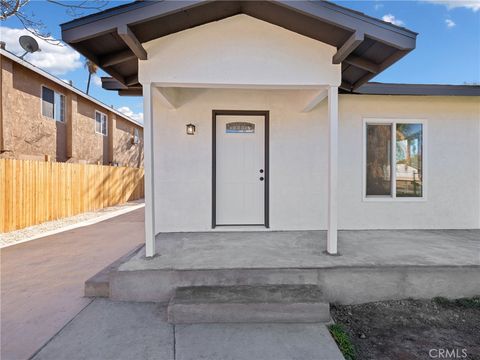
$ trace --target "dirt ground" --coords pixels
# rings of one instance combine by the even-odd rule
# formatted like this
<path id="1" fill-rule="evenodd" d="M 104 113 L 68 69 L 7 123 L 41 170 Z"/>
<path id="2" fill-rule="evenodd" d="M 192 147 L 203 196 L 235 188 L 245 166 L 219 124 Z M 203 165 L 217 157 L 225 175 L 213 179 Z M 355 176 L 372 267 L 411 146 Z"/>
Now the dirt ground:
<path id="1" fill-rule="evenodd" d="M 392 360 L 455 359 L 480 360 L 480 297 L 466 300 L 449 301 L 445 299 L 384 301 L 359 305 L 344 306 L 338 305 L 332 306 L 332 316 L 337 324 L 341 324 L 348 333 L 355 348 L 357 360 L 371 359 Z"/>

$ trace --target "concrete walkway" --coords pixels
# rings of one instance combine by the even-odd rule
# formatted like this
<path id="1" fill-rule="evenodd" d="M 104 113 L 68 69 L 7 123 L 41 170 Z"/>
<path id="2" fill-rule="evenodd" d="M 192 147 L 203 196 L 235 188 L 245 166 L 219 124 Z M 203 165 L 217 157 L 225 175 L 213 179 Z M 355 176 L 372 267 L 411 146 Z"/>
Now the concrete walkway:
<path id="1" fill-rule="evenodd" d="M 109 300 L 96 299 L 88 306 L 35 356 L 34 360 L 66 359 L 71 360 L 196 360 L 204 359 L 209 360 L 340 360 L 344 359 L 324 324 L 205 324 L 173 326 L 165 321 L 165 308 L 153 303 L 114 302 Z"/>
<path id="2" fill-rule="evenodd" d="M 28 358 L 72 319 L 76 315 L 92 301 L 84 296 L 84 281 L 139 244 L 144 242 L 143 232 L 144 210 L 140 209 L 90 226 L 80 228 L 5 248 L 0 251 L 1 265 L 1 360 L 22 360 Z"/>

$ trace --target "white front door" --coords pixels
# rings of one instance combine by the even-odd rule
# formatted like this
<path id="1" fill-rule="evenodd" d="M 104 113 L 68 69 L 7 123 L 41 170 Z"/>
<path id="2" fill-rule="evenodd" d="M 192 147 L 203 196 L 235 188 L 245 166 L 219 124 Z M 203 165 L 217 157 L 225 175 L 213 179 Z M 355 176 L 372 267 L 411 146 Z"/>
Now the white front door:
<path id="1" fill-rule="evenodd" d="M 265 225 L 265 186 L 266 182 L 265 155 L 265 117 L 254 115 L 216 115 L 216 122 L 216 202 L 216 225 Z"/>

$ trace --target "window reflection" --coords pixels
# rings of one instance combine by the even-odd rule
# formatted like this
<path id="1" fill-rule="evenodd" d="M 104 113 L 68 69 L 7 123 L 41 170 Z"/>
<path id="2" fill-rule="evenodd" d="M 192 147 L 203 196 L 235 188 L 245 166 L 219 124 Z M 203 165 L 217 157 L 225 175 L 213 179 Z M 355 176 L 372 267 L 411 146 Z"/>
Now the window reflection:
<path id="1" fill-rule="evenodd" d="M 366 196 L 385 195 L 391 195 L 391 138 L 392 125 L 377 124 L 367 124 L 367 138 L 366 161 L 367 161 L 366 192 Z"/>
<path id="2" fill-rule="evenodd" d="M 422 197 L 423 191 L 423 152 L 422 133 L 423 131 L 422 124 L 396 124 L 396 197 Z"/>

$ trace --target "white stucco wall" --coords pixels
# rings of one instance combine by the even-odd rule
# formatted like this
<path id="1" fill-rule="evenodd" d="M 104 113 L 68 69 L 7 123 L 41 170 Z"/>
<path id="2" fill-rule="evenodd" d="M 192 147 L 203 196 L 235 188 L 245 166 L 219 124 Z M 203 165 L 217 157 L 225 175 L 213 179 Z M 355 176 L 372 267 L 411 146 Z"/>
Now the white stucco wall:
<path id="1" fill-rule="evenodd" d="M 173 84 L 179 86 L 199 84 L 208 84 L 222 86 L 291 86 L 302 87 L 324 85 L 339 85 L 341 80 L 341 66 L 332 64 L 332 58 L 336 51 L 335 47 L 320 42 L 246 15 L 238 15 L 152 40 L 143 44 L 148 54 L 148 61 L 139 61 L 139 79 L 141 83 Z"/>
<path id="2" fill-rule="evenodd" d="M 212 122 L 212 109 L 270 110 L 270 125 L 270 224 L 272 229 L 298 229 L 321 228 L 326 226 L 326 188 L 327 144 L 325 140 L 327 128 L 327 113 L 325 104 L 310 113 L 300 113 L 306 102 L 313 95 L 311 91 L 262 90 L 252 91 L 247 90 L 189 89 L 182 92 L 182 103 L 186 104 L 175 110 L 169 110 L 163 107 L 159 101 L 154 101 L 155 141 L 155 167 L 156 203 L 157 207 L 156 218 L 157 231 L 188 231 L 211 230 Z M 185 134 L 185 125 L 191 122 L 197 126 L 197 133 L 194 137 Z"/>
<path id="3" fill-rule="evenodd" d="M 385 96 L 360 96 L 342 95 L 339 101 L 340 132 L 339 139 L 339 229 L 421 229 L 480 228 L 480 102 L 478 98 L 470 97 Z M 375 202 L 363 201 L 362 193 L 363 179 L 363 118 L 422 119 L 426 120 L 425 128 L 426 144 L 426 162 L 423 166 L 427 176 L 425 185 L 426 201 L 399 201 Z"/>
<path id="4" fill-rule="evenodd" d="M 454 97 L 410 97 L 341 95 L 339 102 L 339 229 L 464 228 L 480 228 L 480 107 L 478 99 Z M 156 231 L 209 231 L 211 226 L 211 189 L 212 109 L 270 110 L 270 222 L 272 230 L 325 229 L 327 212 L 327 110 L 326 101 L 309 113 L 300 112 L 313 93 L 307 90 L 261 90 L 183 89 L 180 100 L 181 106 L 175 110 L 165 109 L 158 100 L 154 98 L 155 156 Z M 425 119 L 427 123 L 427 198 L 424 202 L 365 202 L 362 197 L 363 171 L 363 117 Z M 197 133 L 194 137 L 185 135 L 185 125 L 191 122 L 197 126 Z"/>
<path id="5" fill-rule="evenodd" d="M 155 173 L 156 231 L 194 231 L 211 230 L 212 109 L 270 110 L 270 224 L 272 230 L 325 229 L 327 220 L 327 161 L 328 141 L 326 100 L 309 113 L 300 112 L 312 97 L 322 85 L 340 85 L 341 67 L 331 63 L 336 48 L 243 14 L 166 36 L 143 44 L 148 53 L 148 61 L 139 61 L 139 81 L 146 86 L 151 83 L 164 88 L 164 94 L 175 94 L 177 109 L 165 109 L 158 93 L 154 90 L 153 113 L 155 128 Z M 480 228 L 480 107 L 478 98 L 452 97 L 364 96 L 341 95 L 339 102 L 339 146 L 338 221 L 340 229 L 463 228 Z M 363 118 L 423 119 L 427 121 L 426 201 L 411 201 L 368 202 L 363 200 Z M 191 122 L 198 126 L 194 137 L 185 135 L 185 125 Z"/>

